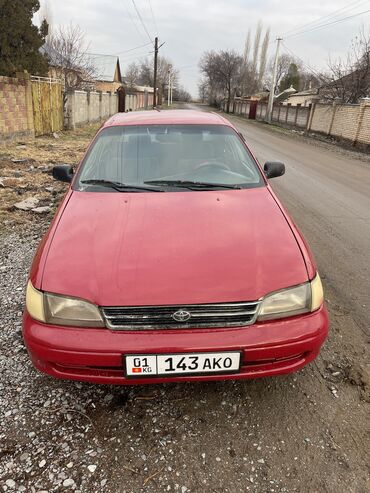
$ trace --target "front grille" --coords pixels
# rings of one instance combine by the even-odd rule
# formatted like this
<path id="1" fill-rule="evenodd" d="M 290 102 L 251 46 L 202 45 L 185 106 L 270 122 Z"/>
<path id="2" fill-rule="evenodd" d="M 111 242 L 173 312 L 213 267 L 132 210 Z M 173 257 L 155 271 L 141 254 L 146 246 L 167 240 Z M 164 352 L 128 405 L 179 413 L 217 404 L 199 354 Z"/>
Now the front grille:
<path id="1" fill-rule="evenodd" d="M 243 326 L 249 325 L 255 322 L 257 315 L 258 307 L 260 302 L 256 301 L 254 302 L 222 303 L 210 304 L 184 305 L 154 306 L 116 307 L 103 307 L 102 310 L 108 327 L 112 329 L 121 330 L 179 329 L 186 328 L 207 328 L 220 327 Z"/>

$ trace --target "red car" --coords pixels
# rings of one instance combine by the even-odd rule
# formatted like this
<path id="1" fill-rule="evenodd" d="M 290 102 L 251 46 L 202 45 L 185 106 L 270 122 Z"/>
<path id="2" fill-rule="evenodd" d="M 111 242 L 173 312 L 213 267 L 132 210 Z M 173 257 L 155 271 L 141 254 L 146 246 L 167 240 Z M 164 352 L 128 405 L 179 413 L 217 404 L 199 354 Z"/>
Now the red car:
<path id="1" fill-rule="evenodd" d="M 323 301 L 323 291 L 313 258 L 303 238 L 273 192 L 267 179 L 285 174 L 284 164 L 268 161 L 262 169 L 249 150 L 243 137 L 231 123 L 218 114 L 186 110 L 141 112 L 115 115 L 100 129 L 74 174 L 70 166 L 55 166 L 54 178 L 72 183 L 35 255 L 28 282 L 23 323 L 23 335 L 31 358 L 36 368 L 55 377 L 108 384 L 137 384 L 192 380 L 241 379 L 283 374 L 298 370 L 317 356 L 328 332 L 328 317 Z"/>

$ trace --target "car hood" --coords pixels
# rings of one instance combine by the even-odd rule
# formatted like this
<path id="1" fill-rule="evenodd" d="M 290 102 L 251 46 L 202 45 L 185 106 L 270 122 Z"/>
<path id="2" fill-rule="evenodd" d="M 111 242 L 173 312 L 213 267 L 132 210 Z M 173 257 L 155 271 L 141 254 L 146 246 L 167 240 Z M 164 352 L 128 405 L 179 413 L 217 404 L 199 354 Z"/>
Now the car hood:
<path id="1" fill-rule="evenodd" d="M 253 189 L 214 191 L 135 193 L 72 192 L 54 234 L 47 257 L 42 278 L 42 290 L 83 298 L 100 305 L 152 305 L 206 303 L 256 300 L 270 292 L 307 281 L 307 270 L 296 240 L 284 216 L 267 187 Z"/>

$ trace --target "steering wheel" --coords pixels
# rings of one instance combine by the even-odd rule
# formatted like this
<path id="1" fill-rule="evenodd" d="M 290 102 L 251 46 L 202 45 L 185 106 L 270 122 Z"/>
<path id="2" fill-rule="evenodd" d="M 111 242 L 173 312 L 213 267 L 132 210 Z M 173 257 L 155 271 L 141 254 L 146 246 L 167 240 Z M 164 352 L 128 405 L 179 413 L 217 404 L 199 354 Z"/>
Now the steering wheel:
<path id="1" fill-rule="evenodd" d="M 230 167 L 225 164 L 221 162 L 215 161 L 205 161 L 199 164 L 200 165 L 195 166 L 194 170 L 198 170 L 203 169 L 207 167 L 217 167 L 217 168 L 230 171 Z"/>

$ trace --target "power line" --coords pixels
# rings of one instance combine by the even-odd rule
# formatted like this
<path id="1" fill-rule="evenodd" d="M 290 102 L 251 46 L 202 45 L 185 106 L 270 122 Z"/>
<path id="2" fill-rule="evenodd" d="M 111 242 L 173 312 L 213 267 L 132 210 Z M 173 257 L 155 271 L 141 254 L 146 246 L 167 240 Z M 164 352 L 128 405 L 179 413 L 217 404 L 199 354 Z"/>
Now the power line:
<path id="1" fill-rule="evenodd" d="M 125 63 L 131 60 L 139 59 L 140 58 L 147 57 L 153 53 L 154 52 L 144 52 L 128 57 L 123 57 L 119 56 L 120 60 L 122 59 Z"/>
<path id="2" fill-rule="evenodd" d="M 151 42 L 144 44 L 133 48 L 116 53 L 116 55 L 120 55 L 124 53 L 130 52 L 135 50 L 138 49 L 145 47 L 149 45 L 153 45 L 152 44 Z"/>
<path id="3" fill-rule="evenodd" d="M 153 40 L 149 33 L 149 32 L 138 9 L 136 5 L 135 0 L 132 0 L 132 3 L 135 9 L 137 15 L 148 37 L 151 42 L 152 44 L 153 42 Z"/>
<path id="4" fill-rule="evenodd" d="M 124 5 L 126 12 L 128 15 L 131 21 L 131 23 L 135 28 L 140 37 L 144 42 L 145 40 L 145 39 L 142 33 L 139 29 L 131 13 L 128 8 L 128 7 L 125 2 Z"/>
<path id="5" fill-rule="evenodd" d="M 325 20 L 328 20 L 332 18 L 337 16 L 340 13 L 344 13 L 344 11 L 346 11 L 351 10 L 354 6 L 357 3 L 356 8 L 363 4 L 368 2 L 368 0 L 355 0 L 348 5 L 332 12 L 317 19 L 304 24 L 295 28 L 289 30 L 282 34 L 285 36 L 293 32 L 302 30 L 304 28 L 308 26 L 315 27 L 311 24 L 316 24 L 321 22 Z"/>
<path id="6" fill-rule="evenodd" d="M 153 9 L 152 6 L 151 0 L 148 0 L 148 1 L 150 8 L 152 18 L 156 33 L 157 35 L 158 33 L 158 28 L 155 16 L 154 15 Z"/>
<path id="7" fill-rule="evenodd" d="M 347 20 L 370 12 L 370 9 L 363 11 L 334 21 L 317 26 L 314 27 L 310 29 L 297 32 L 287 36 L 284 37 L 286 38 L 290 38 L 298 35 L 307 33 L 315 31 L 323 28 L 328 26 L 343 22 Z"/>
<path id="8" fill-rule="evenodd" d="M 289 49 L 284 42 L 282 44 L 286 51 L 287 51 L 294 57 L 299 60 L 304 67 L 313 75 L 318 79 L 322 81 L 324 80 L 324 79 L 321 74 L 320 74 L 317 72 L 311 66 L 306 63 L 298 56 Z"/>

